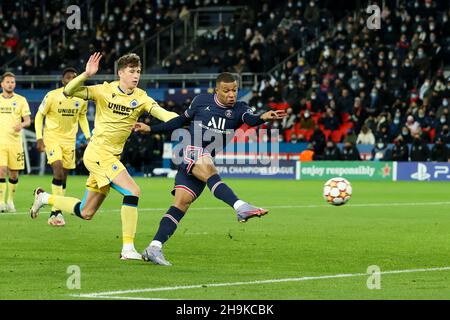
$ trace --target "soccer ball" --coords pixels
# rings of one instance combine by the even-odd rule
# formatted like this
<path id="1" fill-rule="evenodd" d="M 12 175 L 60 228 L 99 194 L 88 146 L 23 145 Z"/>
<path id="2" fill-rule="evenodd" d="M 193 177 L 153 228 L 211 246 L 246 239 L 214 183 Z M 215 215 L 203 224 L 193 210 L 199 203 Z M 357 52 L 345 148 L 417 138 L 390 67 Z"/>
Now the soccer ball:
<path id="1" fill-rule="evenodd" d="M 330 179 L 324 184 L 323 195 L 325 200 L 329 203 L 336 206 L 342 205 L 346 203 L 350 200 L 352 193 L 352 187 L 349 181 L 344 178 L 338 177 Z"/>

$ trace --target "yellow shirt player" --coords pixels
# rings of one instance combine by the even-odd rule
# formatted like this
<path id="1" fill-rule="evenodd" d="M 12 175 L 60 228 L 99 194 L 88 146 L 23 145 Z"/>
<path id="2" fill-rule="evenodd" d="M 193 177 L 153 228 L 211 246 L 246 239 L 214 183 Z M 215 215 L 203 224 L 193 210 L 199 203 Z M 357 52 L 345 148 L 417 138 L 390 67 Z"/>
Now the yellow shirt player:
<path id="1" fill-rule="evenodd" d="M 63 92 L 64 88 L 60 88 L 51 91 L 46 95 L 39 108 L 35 118 L 35 127 L 37 143 L 37 150 L 40 152 L 46 152 L 48 163 L 51 165 L 53 173 L 52 188 L 52 194 L 57 195 L 64 195 L 66 187 L 68 174 L 70 170 L 75 168 L 75 154 L 76 138 L 79 124 L 88 142 L 90 138 L 89 124 L 86 116 L 87 110 L 87 101 L 76 97 L 66 97 Z M 58 226 L 64 226 L 65 222 L 61 211 L 53 207 L 48 222 L 49 225 Z M 63 70 L 62 83 L 64 86 L 77 76 L 77 71 L 73 68 L 67 68 Z M 44 117 L 45 121 L 44 133 L 43 128 Z"/>
<path id="2" fill-rule="evenodd" d="M 86 149 L 83 158 L 84 163 L 89 172 L 89 176 L 86 184 L 87 190 L 83 199 L 72 198 L 49 194 L 40 188 L 36 188 L 34 193 L 35 197 L 33 205 L 30 211 L 32 218 L 36 218 L 41 207 L 48 204 L 64 212 L 72 213 L 86 220 L 92 219 L 107 195 L 111 187 L 115 189 L 123 195 L 123 203 L 121 209 L 123 245 L 120 257 L 124 259 L 142 259 L 141 255 L 134 249 L 134 240 L 137 223 L 137 211 L 140 189 L 120 161 L 120 156 L 126 141 L 130 134 L 132 126 L 136 123 L 138 118 L 145 112 L 165 122 L 179 115 L 169 112 L 162 108 L 142 90 L 137 87 L 140 77 L 141 67 L 140 58 L 135 54 L 128 54 L 118 59 L 118 69 L 119 81 L 91 86 L 82 86 L 83 82 L 95 74 L 98 70 L 101 57 L 100 53 L 94 53 L 88 60 L 85 72 L 71 81 L 63 91 L 67 95 L 95 101 L 96 107 L 96 115 L 91 140 Z"/>
<path id="3" fill-rule="evenodd" d="M 29 126 L 31 122 L 29 105 L 24 97 L 15 93 L 14 90 L 16 85 L 15 76 L 12 72 L 8 72 L 2 75 L 1 81 L 2 93 L 0 96 L 0 212 L 16 212 L 14 204 L 14 195 L 18 185 L 19 171 L 24 169 L 24 154 L 22 136 L 22 129 Z M 6 177 L 9 170 L 8 191 L 8 196 L 6 200 L 7 185 L 6 184 Z"/>

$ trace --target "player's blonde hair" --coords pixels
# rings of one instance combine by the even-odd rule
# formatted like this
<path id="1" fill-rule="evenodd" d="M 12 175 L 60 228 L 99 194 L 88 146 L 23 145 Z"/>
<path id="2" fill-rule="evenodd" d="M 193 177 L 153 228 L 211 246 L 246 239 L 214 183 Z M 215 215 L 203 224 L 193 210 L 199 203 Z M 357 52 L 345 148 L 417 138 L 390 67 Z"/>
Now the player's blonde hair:
<path id="1" fill-rule="evenodd" d="M 10 72 L 5 72 L 1 77 L 1 82 L 3 82 L 5 78 L 10 77 L 16 78 L 14 77 L 16 77 L 14 73 Z"/>
<path id="2" fill-rule="evenodd" d="M 123 68 L 130 67 L 134 68 L 139 67 L 140 69 L 141 65 L 141 61 L 140 58 L 137 54 L 133 53 L 129 53 L 120 57 L 117 62 L 117 64 L 118 70 L 125 69 Z"/>

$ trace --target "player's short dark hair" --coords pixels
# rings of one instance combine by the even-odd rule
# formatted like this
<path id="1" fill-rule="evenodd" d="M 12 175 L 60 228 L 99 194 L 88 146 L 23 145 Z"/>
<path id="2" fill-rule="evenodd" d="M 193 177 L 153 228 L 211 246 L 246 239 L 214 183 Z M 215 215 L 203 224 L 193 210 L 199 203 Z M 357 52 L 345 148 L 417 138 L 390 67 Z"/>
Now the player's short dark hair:
<path id="1" fill-rule="evenodd" d="M 14 73 L 10 72 L 5 72 L 1 77 L 1 82 L 3 82 L 6 77 L 11 77 L 15 78 L 16 77 Z"/>
<path id="2" fill-rule="evenodd" d="M 219 84 L 223 82 L 226 83 L 231 83 L 237 81 L 236 77 L 232 74 L 227 72 L 226 72 L 219 74 L 219 75 L 216 79 L 216 87 L 219 87 Z"/>
<path id="3" fill-rule="evenodd" d="M 63 78 L 64 77 L 66 73 L 71 72 L 76 73 L 74 74 L 78 74 L 78 73 L 77 69 L 76 69 L 72 67 L 68 67 L 64 69 L 62 73 Z"/>
<path id="4" fill-rule="evenodd" d="M 137 54 L 133 53 L 129 53 L 120 57 L 117 62 L 118 71 L 125 68 L 128 67 L 136 68 L 137 67 L 141 67 L 141 62 L 140 58 Z"/>

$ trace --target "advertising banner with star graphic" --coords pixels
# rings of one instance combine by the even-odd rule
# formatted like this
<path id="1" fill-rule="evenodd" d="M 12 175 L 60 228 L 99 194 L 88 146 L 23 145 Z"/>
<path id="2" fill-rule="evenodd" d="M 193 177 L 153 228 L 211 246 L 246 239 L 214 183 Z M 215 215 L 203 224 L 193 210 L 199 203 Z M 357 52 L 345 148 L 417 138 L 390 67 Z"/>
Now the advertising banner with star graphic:
<path id="1" fill-rule="evenodd" d="M 297 179 L 304 180 L 326 180 L 335 177 L 344 177 L 350 180 L 378 180 L 393 181 L 393 169 L 394 167 L 393 162 L 386 162 L 346 161 L 316 161 L 312 162 L 297 162 Z"/>

